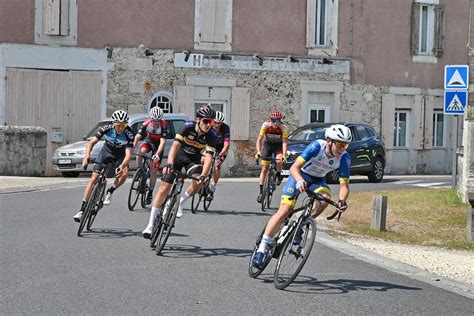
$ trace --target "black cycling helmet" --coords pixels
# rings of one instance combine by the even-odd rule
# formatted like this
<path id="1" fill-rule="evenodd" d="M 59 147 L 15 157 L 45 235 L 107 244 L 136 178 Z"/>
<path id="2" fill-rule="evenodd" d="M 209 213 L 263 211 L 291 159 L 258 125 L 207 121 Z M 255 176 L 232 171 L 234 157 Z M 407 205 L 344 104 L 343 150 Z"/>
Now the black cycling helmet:
<path id="1" fill-rule="evenodd" d="M 196 117 L 199 118 L 207 118 L 214 119 L 215 117 L 215 110 L 206 105 L 205 106 L 201 106 L 196 112 Z"/>

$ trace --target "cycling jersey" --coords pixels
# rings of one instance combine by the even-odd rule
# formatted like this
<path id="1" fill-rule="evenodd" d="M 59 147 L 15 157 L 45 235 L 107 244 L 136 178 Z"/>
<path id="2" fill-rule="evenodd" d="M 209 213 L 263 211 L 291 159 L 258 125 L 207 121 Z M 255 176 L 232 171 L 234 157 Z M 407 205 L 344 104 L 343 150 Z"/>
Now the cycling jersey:
<path id="1" fill-rule="evenodd" d="M 180 149 L 197 161 L 200 161 L 201 153 L 203 151 L 212 155 L 214 154 L 216 145 L 217 136 L 217 132 L 212 128 L 207 133 L 199 135 L 196 131 L 196 126 L 197 122 L 186 122 L 179 133 L 176 133 L 175 140 L 181 143 L 181 147 Z"/>
<path id="2" fill-rule="evenodd" d="M 339 157 L 330 157 L 326 155 L 326 141 L 322 140 L 316 140 L 309 144 L 297 159 L 304 164 L 301 170 L 301 175 L 311 191 L 330 194 L 330 189 L 327 184 L 325 176 L 326 176 L 328 172 L 339 169 L 339 178 L 340 182 L 349 182 L 350 166 L 351 162 L 349 153 L 346 151 Z M 287 205 L 294 206 L 296 202 L 294 198 L 298 192 L 297 185 L 297 181 L 290 175 L 282 191 L 281 199 L 281 203 Z"/>
<path id="3" fill-rule="evenodd" d="M 271 121 L 265 121 L 262 125 L 259 134 L 259 136 L 264 136 L 264 138 L 265 142 L 272 143 L 280 143 L 282 142 L 284 138 L 288 138 L 288 131 L 287 127 L 284 123 L 280 123 L 279 125 L 272 126 L 272 125 Z"/>
<path id="4" fill-rule="evenodd" d="M 125 148 L 133 148 L 133 144 L 134 136 L 133 130 L 128 126 L 127 126 L 122 134 L 118 134 L 114 127 L 113 122 L 100 128 L 95 136 L 100 140 L 104 136 L 105 140 L 104 148 L 108 148 L 112 153 L 125 152 Z"/>
<path id="5" fill-rule="evenodd" d="M 140 134 L 142 138 L 146 136 L 146 140 L 147 139 L 153 142 L 159 143 L 161 138 L 167 136 L 168 132 L 167 127 L 168 129 L 168 123 L 164 120 L 160 120 L 160 122 L 156 128 L 155 128 L 151 118 L 147 118 L 142 125 L 138 132 L 138 134 Z"/>
<path id="6" fill-rule="evenodd" d="M 302 172 L 314 177 L 324 177 L 331 171 L 339 169 L 339 176 L 340 182 L 348 182 L 350 173 L 351 158 L 348 152 L 346 151 L 339 157 L 329 157 L 326 153 L 326 141 L 322 140 L 315 140 L 306 147 L 306 148 L 297 159 L 302 162 L 305 163 L 301 170 Z"/>
<path id="7" fill-rule="evenodd" d="M 127 126 L 122 134 L 118 134 L 114 127 L 113 123 L 101 127 L 95 136 L 100 140 L 103 136 L 105 139 L 105 143 L 97 157 L 94 164 L 93 169 L 94 171 L 99 172 L 103 169 L 108 162 L 114 162 L 114 166 L 117 167 L 122 163 L 125 157 L 125 152 L 126 148 L 133 148 L 133 142 L 134 136 L 133 132 L 131 128 Z"/>
<path id="8" fill-rule="evenodd" d="M 219 126 L 219 129 L 217 126 L 213 126 L 217 133 L 216 148 L 217 152 L 220 153 L 220 152 L 223 148 L 225 144 L 230 142 L 230 128 L 227 124 L 223 123 Z"/>

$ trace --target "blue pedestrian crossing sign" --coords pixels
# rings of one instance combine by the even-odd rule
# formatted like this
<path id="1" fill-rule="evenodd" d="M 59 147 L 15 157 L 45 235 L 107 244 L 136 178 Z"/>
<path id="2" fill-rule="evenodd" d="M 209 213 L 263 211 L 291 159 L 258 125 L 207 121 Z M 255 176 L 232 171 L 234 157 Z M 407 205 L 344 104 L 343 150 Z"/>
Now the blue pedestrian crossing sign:
<path id="1" fill-rule="evenodd" d="M 464 113 L 465 109 L 467 105 L 467 91 L 445 91 L 444 94 L 444 114 L 459 115 L 465 114 Z"/>
<path id="2" fill-rule="evenodd" d="M 469 66 L 465 65 L 446 65 L 445 68 L 444 85 L 444 89 L 449 90 L 449 89 L 456 90 L 467 90 L 469 85 Z"/>

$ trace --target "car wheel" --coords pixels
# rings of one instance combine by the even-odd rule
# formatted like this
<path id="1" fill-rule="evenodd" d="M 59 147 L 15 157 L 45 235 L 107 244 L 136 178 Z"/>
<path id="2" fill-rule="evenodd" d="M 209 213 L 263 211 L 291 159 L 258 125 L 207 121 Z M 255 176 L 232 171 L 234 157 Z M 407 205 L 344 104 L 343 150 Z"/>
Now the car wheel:
<path id="1" fill-rule="evenodd" d="M 77 178 L 79 176 L 79 172 L 62 172 L 62 176 L 68 178 Z"/>
<path id="2" fill-rule="evenodd" d="M 382 181 L 384 174 L 384 162 L 381 157 L 377 157 L 374 161 L 372 166 L 372 170 L 369 172 L 368 177 L 369 181 L 374 182 L 372 183 L 377 183 Z"/>
<path id="3" fill-rule="evenodd" d="M 337 170 L 333 170 L 335 171 L 330 171 L 326 176 L 326 182 L 329 184 L 337 184 L 339 181 L 339 175 Z"/>

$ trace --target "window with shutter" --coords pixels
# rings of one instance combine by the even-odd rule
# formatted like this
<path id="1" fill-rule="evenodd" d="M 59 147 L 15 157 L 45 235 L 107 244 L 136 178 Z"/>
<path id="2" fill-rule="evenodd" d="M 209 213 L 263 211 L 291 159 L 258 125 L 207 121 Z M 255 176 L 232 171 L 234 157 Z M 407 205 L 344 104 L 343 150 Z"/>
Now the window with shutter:
<path id="1" fill-rule="evenodd" d="M 438 4 L 439 0 L 417 0 L 412 4 L 411 27 L 411 54 L 412 52 L 414 62 L 426 62 L 435 63 L 437 62 L 436 57 L 442 56 L 444 48 L 444 7 L 439 5 Z"/>
<path id="2" fill-rule="evenodd" d="M 35 0 L 35 44 L 42 44 L 77 45 L 77 0 Z"/>
<path id="3" fill-rule="evenodd" d="M 338 18 L 338 0 L 307 0 L 307 21 L 306 44 L 308 48 L 309 55 L 320 55 L 327 56 L 327 54 L 335 56 L 337 52 L 337 40 Z"/>
<path id="4" fill-rule="evenodd" d="M 227 51 L 231 51 L 232 8 L 232 0 L 195 0 L 195 49 L 210 50 Z"/>

